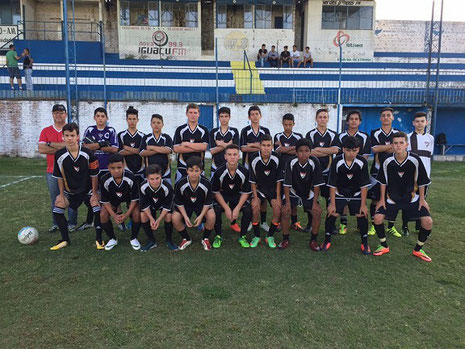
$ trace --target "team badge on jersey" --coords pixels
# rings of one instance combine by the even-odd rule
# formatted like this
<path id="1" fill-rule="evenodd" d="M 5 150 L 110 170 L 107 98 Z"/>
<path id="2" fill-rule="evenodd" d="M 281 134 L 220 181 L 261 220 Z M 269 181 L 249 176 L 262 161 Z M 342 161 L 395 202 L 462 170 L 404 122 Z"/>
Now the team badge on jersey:
<path id="1" fill-rule="evenodd" d="M 291 145 L 288 143 L 284 143 L 285 148 L 286 147 L 289 147 Z"/>
<path id="2" fill-rule="evenodd" d="M 347 177 L 350 181 L 353 177 L 353 174 L 351 173 L 347 173 Z"/>
<path id="3" fill-rule="evenodd" d="M 300 175 L 302 179 L 306 177 L 306 172 L 300 172 Z"/>
<path id="4" fill-rule="evenodd" d="M 234 188 L 235 184 L 229 184 L 230 189 L 232 190 Z"/>
<path id="5" fill-rule="evenodd" d="M 320 147 L 324 147 L 325 143 L 326 142 L 319 142 L 320 146 Z"/>
<path id="6" fill-rule="evenodd" d="M 116 194 L 118 197 L 122 197 L 123 193 L 121 192 L 116 192 Z"/>
<path id="7" fill-rule="evenodd" d="M 133 149 L 136 145 L 136 143 L 132 142 L 134 143 L 130 143 L 130 145 Z"/>
<path id="8" fill-rule="evenodd" d="M 399 177 L 401 177 L 402 178 L 404 174 L 404 172 L 398 172 Z"/>
<path id="9" fill-rule="evenodd" d="M 266 176 L 269 176 L 270 172 L 270 170 L 265 170 L 264 173 Z"/>
<path id="10" fill-rule="evenodd" d="M 390 145 L 392 143 L 388 140 L 386 140 L 385 144 L 388 145 Z"/>
<path id="11" fill-rule="evenodd" d="M 155 203 L 159 202 L 158 201 L 158 198 L 157 197 L 153 197 L 154 204 Z"/>
<path id="12" fill-rule="evenodd" d="M 194 203 L 195 202 L 197 198 L 195 197 L 191 197 L 191 201 Z"/>
<path id="13" fill-rule="evenodd" d="M 79 172 L 80 168 L 78 166 L 74 166 L 74 170 L 77 172 Z"/>
<path id="14" fill-rule="evenodd" d="M 195 141 L 195 139 L 190 139 L 190 141 L 189 139 L 190 143 L 194 143 Z"/>

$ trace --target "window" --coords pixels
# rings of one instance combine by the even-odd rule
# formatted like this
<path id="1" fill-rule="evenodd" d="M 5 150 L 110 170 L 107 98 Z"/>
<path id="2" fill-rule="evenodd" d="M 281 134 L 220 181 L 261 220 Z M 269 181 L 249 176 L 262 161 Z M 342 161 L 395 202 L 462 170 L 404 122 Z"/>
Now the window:
<path id="1" fill-rule="evenodd" d="M 198 18 L 197 3 L 174 3 L 162 2 L 162 26 L 171 27 L 198 27 Z"/>
<path id="2" fill-rule="evenodd" d="M 126 26 L 130 25 L 129 12 L 129 2 L 123 1 L 125 2 L 120 2 L 120 25 L 125 26 Z"/>
<path id="3" fill-rule="evenodd" d="M 272 14 L 272 6 L 270 5 L 256 5 L 255 10 L 255 27 L 261 29 L 269 29 L 273 26 L 271 26 Z"/>
<path id="4" fill-rule="evenodd" d="M 323 6 L 322 17 L 322 29 L 344 29 L 367 30 L 371 30 L 373 21 L 373 7 L 369 6 Z"/>
<path id="5" fill-rule="evenodd" d="M 158 2 L 149 2 L 148 5 L 148 25 L 151 26 L 159 26 L 159 13 Z"/>
<path id="6" fill-rule="evenodd" d="M 235 5 L 217 4 L 216 9 L 217 7 L 217 28 L 244 28 L 249 29 L 253 28 L 253 16 L 252 5 Z"/>
<path id="7" fill-rule="evenodd" d="M 17 25 L 17 21 L 21 20 L 20 13 L 20 4 L 19 0 L 8 0 L 4 1 L 0 1 L 0 25 Z"/>
<path id="8" fill-rule="evenodd" d="M 292 6 L 272 5 L 256 5 L 255 10 L 255 27 L 261 29 L 292 29 L 293 21 L 293 15 Z"/>

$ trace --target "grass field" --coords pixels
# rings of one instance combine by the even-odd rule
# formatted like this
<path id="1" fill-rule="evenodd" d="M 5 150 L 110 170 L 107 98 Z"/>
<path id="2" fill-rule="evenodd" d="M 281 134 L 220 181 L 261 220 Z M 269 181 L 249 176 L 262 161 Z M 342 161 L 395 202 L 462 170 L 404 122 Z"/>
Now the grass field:
<path id="1" fill-rule="evenodd" d="M 227 230 L 223 249 L 205 252 L 200 247 L 200 233 L 194 232 L 195 243 L 185 251 L 173 253 L 162 247 L 145 254 L 133 251 L 129 245 L 129 235 L 118 232 L 120 244 L 110 252 L 94 250 L 94 231 L 72 233 L 72 246 L 56 253 L 48 250 L 60 235 L 46 232 L 50 225 L 49 201 L 44 176 L 45 160 L 0 158 L 0 348 L 179 348 L 183 347 L 214 348 L 465 348 L 465 239 L 461 230 L 465 216 L 464 188 L 465 163 L 435 163 L 429 199 L 435 224 L 432 235 L 425 248 L 434 261 L 426 264 L 410 255 L 416 239 L 415 233 L 407 238 L 388 238 L 393 252 L 383 257 L 363 256 L 359 251 L 359 235 L 354 232 L 354 219 L 349 220 L 349 233 L 345 236 L 335 236 L 329 253 L 312 253 L 308 247 L 308 236 L 303 233 L 292 233 L 292 246 L 287 251 L 276 251 L 260 246 L 256 249 L 242 249 Z M 40 241 L 32 246 L 21 246 L 16 238 L 17 230 L 26 225 L 35 226 L 40 232 Z M 370 246 L 377 247 L 377 237 L 369 237 Z M 79 222 L 85 218 L 85 212 L 81 209 Z M 31 176 L 36 176 L 17 183 L 8 184 Z"/>

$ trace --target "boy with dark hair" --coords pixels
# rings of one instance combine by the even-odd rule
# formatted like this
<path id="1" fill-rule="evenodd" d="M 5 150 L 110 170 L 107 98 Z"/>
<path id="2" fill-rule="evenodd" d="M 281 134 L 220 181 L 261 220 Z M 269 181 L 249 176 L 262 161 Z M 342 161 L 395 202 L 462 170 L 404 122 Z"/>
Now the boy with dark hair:
<path id="1" fill-rule="evenodd" d="M 282 224 L 283 241 L 277 246 L 281 249 L 286 249 L 289 245 L 289 231 L 291 207 L 292 203 L 302 205 L 305 212 L 312 215 L 312 224 L 310 248 L 317 253 L 320 249 L 317 242 L 317 238 L 320 225 L 321 215 L 322 211 L 318 201 L 321 186 L 325 185 L 321 170 L 320 164 L 317 158 L 311 155 L 312 145 L 308 139 L 303 138 L 297 141 L 296 146 L 297 157 L 288 162 L 286 166 L 284 178 L 284 192 L 285 202 L 283 207 Z"/>
<path id="2" fill-rule="evenodd" d="M 361 236 L 361 250 L 363 254 L 368 255 L 372 253 L 368 244 L 368 221 L 367 217 L 368 211 L 366 204 L 367 191 L 371 183 L 369 175 L 367 160 L 359 154 L 360 148 L 360 143 L 359 139 L 353 136 L 348 136 L 343 139 L 342 146 L 343 153 L 335 157 L 331 165 L 328 185 L 330 188 L 330 203 L 327 209 L 328 215 L 325 222 L 325 240 L 321 246 L 321 251 L 328 251 L 331 245 L 331 236 L 337 217 L 343 213 L 348 206 L 350 214 L 356 216 Z"/>
<path id="3" fill-rule="evenodd" d="M 274 148 L 275 152 L 281 155 L 282 168 L 284 169 L 289 161 L 296 156 L 295 145 L 298 140 L 303 138 L 302 134 L 293 132 L 293 128 L 295 124 L 294 114 L 289 113 L 284 115 L 282 119 L 283 131 L 279 133 L 274 136 Z M 292 229 L 299 231 L 303 231 L 301 224 L 297 220 L 297 205 L 291 205 L 291 225 Z"/>
<path id="4" fill-rule="evenodd" d="M 142 140 L 141 149 L 141 155 L 145 161 L 145 166 L 147 167 L 153 164 L 156 164 L 160 166 L 162 170 L 162 178 L 171 184 L 171 170 L 170 155 L 172 152 L 173 142 L 171 137 L 167 134 L 162 132 L 163 124 L 164 126 L 163 117 L 159 114 L 152 114 L 151 121 L 152 133 L 145 135 Z"/>
<path id="5" fill-rule="evenodd" d="M 106 251 L 113 249 L 118 243 L 110 217 L 113 219 L 116 224 L 121 224 L 130 216 L 132 220 L 132 233 L 130 243 L 134 250 L 140 250 L 140 244 L 137 237 L 140 228 L 140 212 L 138 204 L 139 198 L 139 192 L 137 183 L 134 174 L 129 170 L 124 170 L 124 157 L 120 154 L 112 154 L 109 158 L 108 168 L 109 172 L 103 175 L 100 180 L 101 200 L 102 208 L 100 212 L 100 218 L 102 227 L 110 239 L 104 247 Z M 126 203 L 128 207 L 126 214 L 116 213 L 117 209 L 122 203 Z M 97 246 L 98 250 L 103 246 Z"/>
<path id="6" fill-rule="evenodd" d="M 186 171 L 187 161 L 192 155 L 200 158 L 202 162 L 209 143 L 208 134 L 208 129 L 197 122 L 200 116 L 200 107 L 194 103 L 190 103 L 186 108 L 186 115 L 188 119 L 187 123 L 178 127 L 175 132 L 173 144 L 174 144 L 173 148 L 174 152 L 178 154 L 178 160 L 176 178 L 176 182 L 187 175 Z M 201 169 L 203 172 L 203 167 Z"/>
<path id="7" fill-rule="evenodd" d="M 226 163 L 225 156 L 225 148 L 229 145 L 234 144 L 239 145 L 239 133 L 237 129 L 229 126 L 231 115 L 230 107 L 223 107 L 218 110 L 218 117 L 220 126 L 211 130 L 210 131 L 210 151 L 212 155 L 211 174 L 212 177 L 217 168 L 221 166 Z"/>
<path id="8" fill-rule="evenodd" d="M 96 244 L 98 249 L 104 244 L 102 240 L 102 230 L 100 226 L 100 217 L 99 213 L 100 209 L 98 198 L 98 160 L 91 150 L 79 146 L 79 126 L 75 123 L 71 123 L 63 126 L 63 138 L 65 147 L 56 151 L 55 156 L 53 176 L 58 179 L 59 193 L 55 201 L 55 205 L 53 210 L 54 216 L 61 233 L 62 238 L 57 244 L 50 248 L 50 250 L 58 250 L 70 245 L 68 224 L 63 212 L 68 206 L 76 211 L 83 202 L 95 212 L 94 219 L 94 226 L 96 230 Z"/>
<path id="9" fill-rule="evenodd" d="M 265 134 L 260 141 L 260 151 L 255 155 L 251 159 L 249 171 L 250 171 L 250 181 L 253 194 L 252 203 L 252 207 L 253 215 L 252 224 L 255 235 L 249 246 L 253 248 L 257 247 L 261 240 L 259 226 L 260 212 L 264 205 L 266 211 L 266 202 L 268 202 L 272 208 L 273 213 L 271 226 L 269 228 L 265 241 L 270 248 L 276 248 L 274 234 L 278 227 L 280 221 L 281 211 L 281 184 L 283 177 L 282 163 L 278 154 L 272 151 L 273 147 L 271 135 Z"/>
<path id="10" fill-rule="evenodd" d="M 206 178 L 201 175 L 203 166 L 200 157 L 196 156 L 192 156 L 186 161 L 187 169 L 187 176 L 182 178 L 175 184 L 174 197 L 175 210 L 172 217 L 174 228 L 179 232 L 183 239 L 178 247 L 180 251 L 185 249 L 193 242 L 187 232 L 186 227 L 190 228 L 194 226 L 198 227 L 205 218 L 205 228 L 202 240 L 203 249 L 207 251 L 211 250 L 211 245 L 209 239 L 210 235 L 215 223 L 215 213 L 212 207 L 213 196 L 210 182 Z M 189 220 L 194 212 L 197 217 L 193 223 Z"/>
<path id="11" fill-rule="evenodd" d="M 280 63 L 281 69 L 284 65 L 284 63 L 288 64 L 288 67 L 291 67 L 290 60 L 290 55 L 291 55 L 289 51 L 288 52 L 288 47 L 287 45 L 283 47 L 283 50 L 280 55 Z"/>
<path id="12" fill-rule="evenodd" d="M 408 142 L 408 138 L 406 134 L 402 132 L 396 132 L 392 136 L 394 154 L 386 158 L 383 162 L 378 173 L 377 179 L 380 184 L 380 199 L 376 207 L 376 212 L 374 217 L 375 229 L 381 244 L 373 253 L 376 257 L 391 252 L 385 237 L 383 220 L 395 221 L 398 211 L 401 210 L 406 214 L 409 219 L 420 219 L 421 225 L 417 243 L 413 251 L 414 256 L 427 262 L 431 262 L 431 258 L 424 252 L 422 248 L 431 232 L 433 222 L 430 215 L 430 210 L 425 198 L 425 188 L 430 182 L 423 163 L 417 154 L 407 152 Z"/>
<path id="13" fill-rule="evenodd" d="M 251 192 L 249 177 L 249 171 L 243 166 L 239 164 L 240 155 L 239 146 L 235 144 L 229 144 L 225 149 L 225 157 L 226 163 L 219 167 L 213 176 L 212 183 L 212 190 L 215 200 L 213 205 L 216 217 L 215 230 L 216 235 L 213 244 L 213 248 L 220 248 L 222 241 L 221 233 L 222 221 L 222 213 L 225 212 L 225 216 L 231 223 L 231 228 L 240 234 L 239 241 L 240 245 L 245 248 L 249 247 L 246 236 L 248 227 L 252 218 L 252 211 L 249 199 Z M 240 229 L 236 222 L 241 211 L 243 213 Z"/>
<path id="14" fill-rule="evenodd" d="M 147 166 L 146 175 L 147 179 L 142 183 L 140 193 L 141 219 L 142 225 L 148 238 L 147 244 L 141 248 L 141 252 L 146 252 L 158 246 L 157 245 L 154 233 L 160 226 L 161 222 L 164 222 L 166 244 L 169 250 L 175 251 L 179 248 L 173 243 L 172 238 L 173 225 L 172 220 L 173 190 L 170 182 L 162 179 L 163 171 L 159 165 L 154 164 Z M 157 219 L 157 211 L 160 212 Z"/>

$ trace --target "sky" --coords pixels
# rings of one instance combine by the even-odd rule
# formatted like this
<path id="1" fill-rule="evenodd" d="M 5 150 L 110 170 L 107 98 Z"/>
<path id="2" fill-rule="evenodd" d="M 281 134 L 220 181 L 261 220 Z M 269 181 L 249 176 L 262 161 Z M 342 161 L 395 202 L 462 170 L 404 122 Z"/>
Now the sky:
<path id="1" fill-rule="evenodd" d="M 414 20 L 431 20 L 432 0 L 376 0 L 376 19 Z M 448 21 L 458 21 L 465 22 L 465 0 L 444 0 L 444 7 L 443 20 Z M 440 0 L 436 0 L 436 6 L 440 9 Z M 440 12 L 437 12 L 437 18 L 439 21 Z"/>

